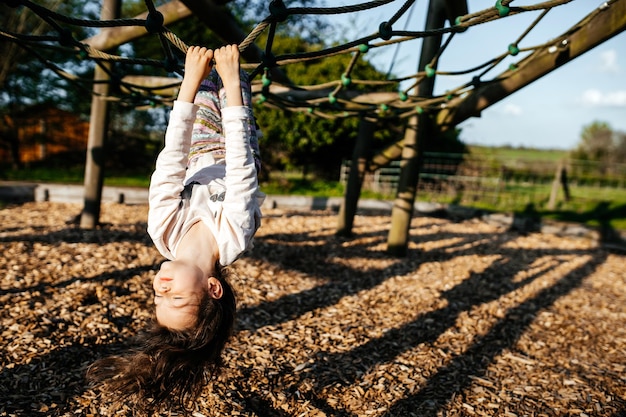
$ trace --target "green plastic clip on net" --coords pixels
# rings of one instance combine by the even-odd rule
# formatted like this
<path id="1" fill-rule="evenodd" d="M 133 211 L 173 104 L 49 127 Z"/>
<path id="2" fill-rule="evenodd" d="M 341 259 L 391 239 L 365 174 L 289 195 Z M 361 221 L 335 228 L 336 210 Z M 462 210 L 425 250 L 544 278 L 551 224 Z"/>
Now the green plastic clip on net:
<path id="1" fill-rule="evenodd" d="M 435 74 L 436 71 L 429 65 L 431 64 L 427 64 L 425 67 L 426 76 L 429 78 L 432 78 Z"/>
<path id="2" fill-rule="evenodd" d="M 268 87 L 270 86 L 272 82 L 270 78 L 265 74 L 263 74 L 262 79 L 262 86 L 264 87 Z"/>
<path id="3" fill-rule="evenodd" d="M 467 30 L 469 28 L 465 27 L 459 27 L 462 23 L 463 19 L 463 16 L 457 16 L 455 20 L 454 25 L 458 27 L 457 30 L 460 32 L 463 32 Z"/>
<path id="4" fill-rule="evenodd" d="M 496 3 L 495 7 L 500 17 L 503 17 L 509 14 L 510 10 L 510 9 L 508 6 L 502 5 L 502 0 L 497 0 Z"/>

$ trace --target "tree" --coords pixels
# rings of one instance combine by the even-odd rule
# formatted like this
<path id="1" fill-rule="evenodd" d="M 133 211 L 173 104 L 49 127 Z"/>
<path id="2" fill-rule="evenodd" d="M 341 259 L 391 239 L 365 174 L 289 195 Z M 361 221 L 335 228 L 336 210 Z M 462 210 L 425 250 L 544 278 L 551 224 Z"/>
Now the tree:
<path id="1" fill-rule="evenodd" d="M 265 136 L 261 142 L 264 164 L 271 169 L 279 169 L 301 167 L 304 175 L 312 169 L 322 178 L 337 179 L 342 160 L 351 155 L 358 129 L 358 117 L 345 118 L 338 113 L 336 118 L 327 119 L 314 116 L 307 111 L 297 112 L 270 108 L 266 106 L 256 105 L 255 114 Z M 341 54 L 310 61 L 293 63 L 282 68 L 290 80 L 296 85 L 304 86 L 317 84 L 331 80 L 340 80 L 351 58 L 350 54 Z M 300 53 L 323 49 L 324 45 L 313 43 L 299 37 L 288 37 L 276 34 L 274 40 L 272 53 L 277 56 L 286 53 Z M 384 80 L 385 76 L 365 60 L 359 60 L 351 72 L 352 79 Z M 381 123 L 375 133 L 375 143 L 381 147 L 397 137 L 397 133 L 392 132 L 385 123 Z M 355 89 L 363 88 L 356 83 L 348 88 Z M 383 87 L 389 91 L 393 87 Z M 402 123 L 394 120 L 395 125 Z"/>
<path id="2" fill-rule="evenodd" d="M 6 41 L 2 46 L 10 46 L 15 51 L 25 52 L 25 57 L 2 61 L 17 62 L 7 71 L 0 106 L 4 114 L 37 103 L 48 102 L 86 116 L 89 112 L 92 75 L 95 64 L 92 59 L 81 60 L 73 48 L 61 46 L 59 29 L 44 23 L 26 7 L 10 8 L 0 3 L 4 31 L 25 34 L 46 34 L 51 36 L 49 41 L 38 44 Z M 350 154 L 357 131 L 357 118 L 339 118 L 332 120 L 313 117 L 306 112 L 295 113 L 257 105 L 255 110 L 261 126 L 265 133 L 263 154 L 266 167 L 312 167 L 335 178 L 342 159 Z M 148 101 L 145 97 L 131 96 L 123 92 L 115 81 L 126 75 L 153 75 L 171 77 L 182 68 L 184 53 L 176 48 L 160 42 L 157 36 L 144 36 L 123 46 L 120 50 L 124 56 L 160 60 L 162 65 L 139 64 L 114 62 L 110 93 L 124 100 L 111 102 L 114 123 L 109 127 L 116 133 L 109 136 L 109 150 L 128 145 L 129 137 L 135 142 L 145 140 L 144 146 L 151 156 L 155 144 L 153 132 L 162 132 L 165 128 L 167 108 L 156 106 L 147 111 L 139 111 Z M 315 15 L 293 15 L 278 26 L 272 51 L 274 55 L 323 49 L 328 45 L 324 39 L 330 39 L 321 20 Z M 344 54 L 303 63 L 292 64 L 281 68 L 295 84 L 310 85 L 331 79 L 339 80 L 350 59 L 350 55 Z M 223 43 L 196 15 L 167 27 L 187 44 L 219 45 Z M 269 11 L 267 2 L 244 0 L 222 1 L 240 22 L 244 31 L 250 31 Z M 98 19 L 99 10 L 75 6 L 79 0 L 58 3 L 57 12 L 71 17 Z M 382 80 L 385 76 L 364 60 L 359 60 L 351 75 L 355 78 Z M 122 17 L 132 17 L 145 11 L 145 5 L 141 0 L 125 1 Z M 72 26 L 71 38 L 81 40 L 95 34 L 96 30 Z M 398 135 L 382 125 L 375 134 L 382 144 Z M 17 144 L 16 135 L 10 135 L 10 123 L 5 123 L 7 134 L 2 135 L 5 141 Z M 68 80 L 54 70 L 57 66 L 77 76 L 75 80 Z M 115 159 L 124 152 L 109 152 L 108 164 L 116 164 Z M 265 49 L 264 38 L 257 39 L 258 48 Z M 305 0 L 302 5 L 315 5 L 318 0 Z M 52 7 L 52 0 L 39 4 Z M 7 29 L 10 22 L 15 22 L 13 30 Z M 141 149 L 140 143 L 135 143 L 134 149 Z M 291 37 L 294 32 L 300 35 L 295 38 Z M 394 120 L 394 127 L 402 123 Z"/>
<path id="3" fill-rule="evenodd" d="M 595 121 L 592 123 L 583 127 L 579 144 L 571 153 L 571 157 L 574 159 L 593 162 L 593 165 L 597 165 L 600 171 L 600 175 L 610 174 L 612 165 L 626 163 L 626 134 L 622 132 L 614 131 L 607 122 Z"/>
<path id="4" fill-rule="evenodd" d="M 626 164 L 626 133 L 622 132 L 614 132 L 614 148 L 611 154 L 613 156 L 614 162 L 624 164 Z"/>
<path id="5" fill-rule="evenodd" d="M 310 140 L 311 135 L 297 135 L 295 131 L 307 131 L 299 127 L 306 126 L 311 127 L 311 117 L 304 115 L 297 116 L 277 110 L 270 110 L 263 106 L 257 106 L 257 118 L 267 138 L 271 136 L 274 140 L 279 137 L 281 144 L 287 146 L 272 146 L 268 149 L 263 149 L 265 172 L 273 166 L 289 166 L 293 164 L 307 165 L 319 147 L 329 143 L 330 139 L 328 135 L 313 135 L 313 140 Z M 198 16 L 192 16 L 183 22 L 173 24 L 167 27 L 188 45 L 199 44 L 211 47 L 225 44 Z M 267 2 L 243 0 L 222 1 L 240 23 L 243 31 L 250 32 L 259 21 L 259 16 L 265 16 L 269 14 Z M 140 50 L 142 58 L 149 58 L 164 61 L 166 56 L 163 46 L 155 36 L 147 36 L 136 40 L 127 45 L 127 54 L 133 57 Z M 279 26 L 279 33 L 297 32 L 302 33 L 307 32 L 303 30 L 294 31 L 293 27 L 311 26 L 319 29 L 323 25 L 311 23 L 319 19 L 308 16 L 295 15 Z M 127 66 L 118 69 L 126 74 L 173 76 L 171 68 L 160 67 L 146 68 L 135 66 Z M 306 50 L 307 43 L 318 40 L 321 33 L 316 30 L 307 30 L 316 36 L 289 43 L 284 36 L 280 42 L 287 41 L 290 47 L 298 47 L 302 51 Z M 124 10 L 124 15 L 132 16 L 144 11 L 145 6 L 139 1 L 127 6 Z M 155 118 L 155 126 L 161 129 L 165 128 L 162 108 L 155 108 L 148 111 Z M 182 66 L 185 54 L 171 47 L 170 52 L 176 61 L 169 64 Z M 325 130 L 328 132 L 336 130 L 334 123 L 326 122 Z M 304 4 L 312 4 L 315 0 L 308 0 Z M 286 117 L 293 117 L 287 124 Z M 286 47 L 283 51 L 293 52 Z M 130 124 L 131 127 L 142 124 Z M 285 131 L 291 135 L 285 136 Z M 117 133 L 114 137 L 121 137 Z"/>
<path id="6" fill-rule="evenodd" d="M 76 55 L 72 48 L 64 47 L 50 40 L 33 41 L 34 37 L 46 36 L 50 39 L 61 38 L 62 34 L 26 7 L 11 7 L 4 3 L 0 3 L 0 26 L 5 33 L 12 34 L 14 38 L 4 37 L 0 43 L 0 53 L 3 58 L 0 62 L 0 125 L 0 146 L 11 151 L 14 167 L 19 168 L 21 164 L 19 157 L 19 143 L 13 116 L 37 104 L 50 103 L 60 108 L 69 109 L 82 102 L 88 95 L 88 90 L 71 93 L 70 81 L 58 76 L 61 64 L 67 70 L 79 75 L 83 75 L 91 71 Z M 75 0 L 64 2 L 45 0 L 38 4 L 62 14 L 72 14 L 74 10 L 81 10 L 85 13 L 82 2 Z M 86 37 L 90 30 L 75 27 L 72 37 Z"/>
<path id="7" fill-rule="evenodd" d="M 606 162 L 610 154 L 613 147 L 613 131 L 607 122 L 595 121 L 589 125 L 584 126 L 581 135 L 581 139 L 573 154 L 576 159 Z"/>

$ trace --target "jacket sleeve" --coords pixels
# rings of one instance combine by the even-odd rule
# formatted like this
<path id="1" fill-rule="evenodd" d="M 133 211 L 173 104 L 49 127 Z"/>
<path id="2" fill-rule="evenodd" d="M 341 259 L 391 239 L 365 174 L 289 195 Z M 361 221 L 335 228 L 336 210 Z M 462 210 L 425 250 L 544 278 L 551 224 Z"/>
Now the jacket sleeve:
<path id="1" fill-rule="evenodd" d="M 244 251 L 251 246 L 252 238 L 260 226 L 261 214 L 257 197 L 259 193 L 257 175 L 253 153 L 250 144 L 250 135 L 255 126 L 249 126 L 252 119 L 249 108 L 242 106 L 234 106 L 222 108 L 222 120 L 226 144 L 226 153 L 225 157 L 226 167 L 225 183 L 226 189 L 223 205 L 223 209 L 217 220 L 220 224 L 220 231 L 229 235 L 229 239 L 221 239 L 220 258 L 221 264 L 230 264 Z"/>
<path id="2" fill-rule="evenodd" d="M 171 232 L 170 228 L 176 218 L 181 201 L 181 192 L 184 187 L 184 181 L 193 125 L 195 118 L 197 107 L 191 103 L 175 101 L 170 116 L 165 136 L 165 144 L 156 161 L 156 166 L 151 178 L 149 195 L 148 232 L 159 250 L 166 257 L 171 258 L 170 249 L 166 243 L 167 235 Z"/>

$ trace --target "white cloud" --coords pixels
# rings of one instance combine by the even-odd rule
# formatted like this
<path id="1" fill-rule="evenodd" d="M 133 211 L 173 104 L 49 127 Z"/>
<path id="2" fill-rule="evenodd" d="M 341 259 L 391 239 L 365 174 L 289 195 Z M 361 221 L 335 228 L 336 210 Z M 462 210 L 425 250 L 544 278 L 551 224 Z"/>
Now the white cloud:
<path id="1" fill-rule="evenodd" d="M 620 71 L 620 69 L 617 58 L 617 51 L 613 49 L 609 49 L 600 53 L 600 60 L 599 71 L 606 73 L 618 74 Z"/>
<path id="2" fill-rule="evenodd" d="M 584 91 L 580 99 L 580 101 L 583 105 L 591 107 L 626 107 L 626 90 L 604 93 L 596 89 L 589 89 Z"/>
<path id="3" fill-rule="evenodd" d="M 518 116 L 522 115 L 523 112 L 521 107 L 517 105 L 513 104 L 506 104 L 501 111 L 504 115 Z"/>

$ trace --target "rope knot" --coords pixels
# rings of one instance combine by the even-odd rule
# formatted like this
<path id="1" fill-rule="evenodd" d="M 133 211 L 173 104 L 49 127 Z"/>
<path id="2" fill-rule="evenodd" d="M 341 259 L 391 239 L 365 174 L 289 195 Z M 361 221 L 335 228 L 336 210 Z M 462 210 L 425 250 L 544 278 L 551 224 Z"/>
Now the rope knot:
<path id="1" fill-rule="evenodd" d="M 276 65 L 276 58 L 272 53 L 266 54 L 268 53 L 263 53 L 262 56 L 262 61 L 263 67 L 267 69 L 274 68 Z"/>
<path id="2" fill-rule="evenodd" d="M 379 26 L 379 32 L 380 36 L 383 40 L 387 40 L 391 39 L 392 35 L 392 25 L 387 22 L 382 22 Z"/>
<path id="3" fill-rule="evenodd" d="M 65 47 L 67 47 L 74 46 L 76 43 L 71 32 L 68 30 L 64 29 L 59 31 L 59 41 L 58 39 L 59 44 Z"/>
<path id="4" fill-rule="evenodd" d="M 270 3 L 269 8 L 270 14 L 274 17 L 274 21 L 278 22 L 282 22 L 286 20 L 289 14 L 287 9 L 282 0 L 274 0 Z"/>
<path id="5" fill-rule="evenodd" d="M 146 19 L 145 26 L 148 33 L 153 34 L 162 32 L 163 30 L 164 17 L 162 13 L 156 10 L 149 12 L 149 13 Z"/>

